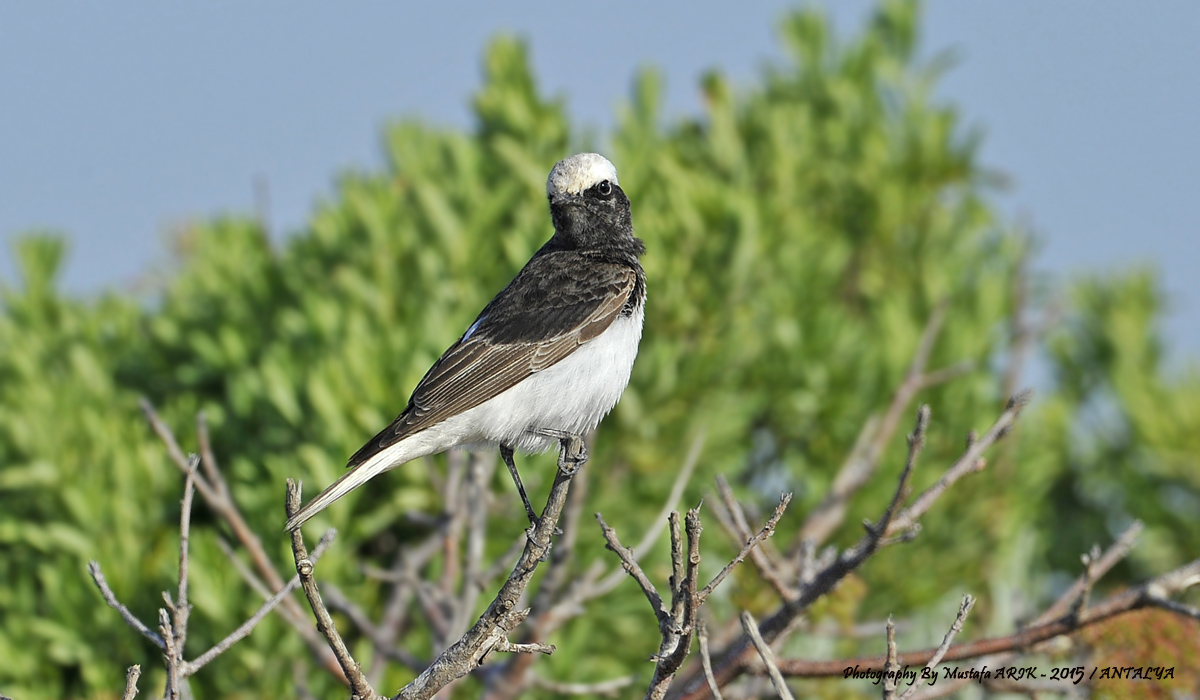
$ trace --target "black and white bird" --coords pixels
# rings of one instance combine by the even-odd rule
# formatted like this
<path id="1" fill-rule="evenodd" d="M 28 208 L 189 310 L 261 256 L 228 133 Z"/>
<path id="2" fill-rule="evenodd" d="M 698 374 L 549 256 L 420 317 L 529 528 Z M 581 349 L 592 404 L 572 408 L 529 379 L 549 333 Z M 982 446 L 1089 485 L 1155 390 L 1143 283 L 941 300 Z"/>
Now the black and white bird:
<path id="1" fill-rule="evenodd" d="M 629 200 L 619 185 L 614 164 L 596 153 L 582 153 L 557 162 L 547 180 L 547 192 L 554 233 L 511 282 L 483 310 L 459 340 L 446 350 L 417 386 L 402 413 L 349 459 L 349 471 L 287 520 L 286 529 L 293 530 L 350 491 L 382 473 L 417 458 L 459 447 L 472 449 L 498 447 L 516 482 L 531 520 L 535 520 L 512 460 L 513 450 L 531 453 L 546 451 L 563 439 L 589 432 L 614 407 L 628 383 L 642 333 L 647 284 L 638 258 L 646 251 L 643 242 L 634 236 Z"/>

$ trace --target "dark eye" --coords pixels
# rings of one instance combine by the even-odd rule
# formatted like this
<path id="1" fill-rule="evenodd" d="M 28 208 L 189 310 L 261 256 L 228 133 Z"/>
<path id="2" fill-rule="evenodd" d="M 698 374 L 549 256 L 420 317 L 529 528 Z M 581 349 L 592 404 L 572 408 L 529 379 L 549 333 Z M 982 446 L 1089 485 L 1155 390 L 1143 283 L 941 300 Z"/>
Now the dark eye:
<path id="1" fill-rule="evenodd" d="M 596 192 L 601 196 L 606 197 L 611 195 L 612 191 L 611 185 L 609 181 L 605 180 L 596 185 Z"/>

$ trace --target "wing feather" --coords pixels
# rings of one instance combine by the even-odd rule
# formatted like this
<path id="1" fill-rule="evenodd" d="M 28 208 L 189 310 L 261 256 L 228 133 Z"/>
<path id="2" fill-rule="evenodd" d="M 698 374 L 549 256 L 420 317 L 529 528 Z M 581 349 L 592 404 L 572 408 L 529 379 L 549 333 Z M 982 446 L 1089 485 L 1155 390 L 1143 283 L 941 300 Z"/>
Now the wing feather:
<path id="1" fill-rule="evenodd" d="M 614 266 L 599 284 L 573 291 L 570 303 L 544 309 L 528 308 L 526 313 L 552 313 L 557 326 L 568 330 L 529 339 L 518 338 L 507 342 L 498 342 L 487 326 L 489 309 L 485 309 L 474 327 L 475 331 L 449 348 L 433 366 L 415 389 L 407 407 L 391 424 L 372 439 L 350 459 L 349 466 L 353 467 L 408 436 L 485 402 L 537 372 L 547 369 L 571 354 L 581 345 L 597 337 L 615 321 L 634 291 L 637 278 L 633 269 Z"/>

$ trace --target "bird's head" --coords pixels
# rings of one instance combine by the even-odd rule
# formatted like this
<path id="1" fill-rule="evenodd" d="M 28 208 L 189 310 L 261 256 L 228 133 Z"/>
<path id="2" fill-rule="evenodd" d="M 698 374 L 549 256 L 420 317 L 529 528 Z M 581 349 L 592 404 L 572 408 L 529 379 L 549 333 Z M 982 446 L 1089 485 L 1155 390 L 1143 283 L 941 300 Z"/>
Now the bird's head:
<path id="1" fill-rule="evenodd" d="M 574 246 L 582 248 L 601 248 L 632 239 L 633 231 L 629 200 L 618 184 L 616 168 L 603 156 L 593 153 L 581 153 L 562 160 L 555 165 L 547 179 L 547 194 L 556 234 Z"/>

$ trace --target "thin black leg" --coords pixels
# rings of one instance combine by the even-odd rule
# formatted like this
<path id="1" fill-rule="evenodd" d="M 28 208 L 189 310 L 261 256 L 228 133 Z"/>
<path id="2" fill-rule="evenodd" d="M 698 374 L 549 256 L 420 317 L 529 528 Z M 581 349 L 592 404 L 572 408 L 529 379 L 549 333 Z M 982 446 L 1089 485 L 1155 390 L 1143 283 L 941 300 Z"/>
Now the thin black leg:
<path id="1" fill-rule="evenodd" d="M 505 463 L 513 479 L 522 500 L 529 521 L 535 528 L 538 523 L 538 519 L 532 508 L 515 465 L 514 458 L 514 452 L 512 448 L 505 445 L 500 445 L 499 449 L 502 459 Z"/>

